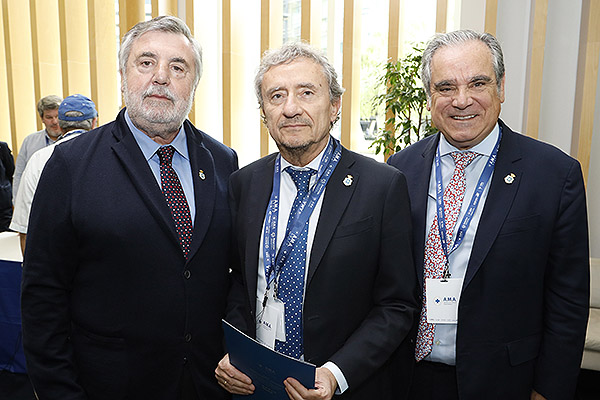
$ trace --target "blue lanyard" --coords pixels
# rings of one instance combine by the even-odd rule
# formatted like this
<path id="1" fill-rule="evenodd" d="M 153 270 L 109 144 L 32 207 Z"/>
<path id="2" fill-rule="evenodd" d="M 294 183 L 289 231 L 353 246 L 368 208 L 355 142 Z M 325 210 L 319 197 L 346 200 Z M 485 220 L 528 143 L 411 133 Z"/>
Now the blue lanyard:
<path id="1" fill-rule="evenodd" d="M 502 131 L 500 127 L 498 139 L 485 167 L 480 176 L 475 192 L 474 192 L 467 210 L 461 222 L 452 248 L 448 251 L 444 205 L 443 196 L 444 191 L 441 170 L 440 152 L 438 147 L 435 158 L 436 186 L 436 198 L 439 235 L 443 251 L 446 258 L 446 265 L 444 273 L 445 278 L 449 277 L 448 269 L 449 267 L 448 262 L 449 255 L 457 249 L 461 244 L 467 231 L 484 190 L 493 172 L 502 135 Z"/>
<path id="2" fill-rule="evenodd" d="M 289 231 L 283 240 L 279 251 L 277 254 L 277 236 L 279 204 L 281 173 L 281 154 L 277 157 L 274 169 L 273 188 L 268 207 L 263 237 L 263 259 L 268 290 L 274 279 L 279 275 L 288 256 L 297 241 L 298 237 L 311 215 L 331 176 L 341 157 L 341 145 L 337 139 L 331 137 L 321 160 L 317 176 L 317 183 L 310 191 L 308 196 L 300 205 L 295 215 L 289 215 L 292 220 Z"/>

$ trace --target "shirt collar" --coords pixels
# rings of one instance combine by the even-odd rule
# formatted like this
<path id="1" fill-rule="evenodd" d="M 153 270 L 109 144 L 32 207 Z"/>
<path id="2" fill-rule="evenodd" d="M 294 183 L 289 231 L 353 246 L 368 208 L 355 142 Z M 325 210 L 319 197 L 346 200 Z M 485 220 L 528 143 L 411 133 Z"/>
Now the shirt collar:
<path id="1" fill-rule="evenodd" d="M 493 129 L 487 137 L 475 146 L 468 150 L 482 155 L 489 157 L 493 151 L 497 141 L 499 134 L 499 126 L 497 123 Z M 455 147 L 448 142 L 443 134 L 441 134 L 439 145 L 440 156 L 444 156 L 449 154 L 460 150 Z"/>
<path id="2" fill-rule="evenodd" d="M 294 166 L 282 157 L 281 158 L 281 171 L 283 171 L 286 167 L 290 166 L 294 169 L 298 170 L 302 170 L 313 169 L 317 171 L 319 170 L 320 163 L 323 156 L 329 144 L 329 141 L 328 144 L 310 163 L 303 167 Z M 330 141 L 332 140 L 331 135 L 328 140 Z"/>
<path id="3" fill-rule="evenodd" d="M 127 110 L 125 110 L 125 120 L 143 154 L 147 161 L 152 158 L 161 145 L 152 140 L 150 137 L 136 127 L 131 120 Z M 177 152 L 187 160 L 189 160 L 189 156 L 186 139 L 185 131 L 182 124 L 178 133 L 174 139 L 170 144 L 174 147 Z"/>
<path id="4" fill-rule="evenodd" d="M 47 130 L 48 129 L 44 129 L 44 133 L 46 138 L 46 143 L 53 143 L 57 141 L 60 136 L 56 139 L 53 139 L 49 134 Z"/>

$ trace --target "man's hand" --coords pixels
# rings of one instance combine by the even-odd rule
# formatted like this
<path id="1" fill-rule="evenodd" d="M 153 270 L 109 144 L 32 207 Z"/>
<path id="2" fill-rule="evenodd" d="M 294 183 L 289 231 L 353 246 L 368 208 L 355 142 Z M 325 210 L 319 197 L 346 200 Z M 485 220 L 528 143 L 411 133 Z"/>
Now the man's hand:
<path id="1" fill-rule="evenodd" d="M 219 363 L 215 371 L 215 376 L 218 382 L 224 389 L 233 394 L 248 395 L 252 394 L 254 392 L 255 388 L 250 378 L 237 369 L 230 363 L 228 354 L 227 353 Z"/>
<path id="2" fill-rule="evenodd" d="M 531 395 L 530 400 L 546 400 L 546 398 L 540 394 L 538 393 L 534 390 L 533 389 Z"/>
<path id="3" fill-rule="evenodd" d="M 297 400 L 328 400 L 332 398 L 337 387 L 337 382 L 333 374 L 326 368 L 320 367 L 322 368 L 317 368 L 316 372 L 315 389 L 307 389 L 295 379 L 290 377 L 284 381 L 285 389 L 290 399 Z"/>

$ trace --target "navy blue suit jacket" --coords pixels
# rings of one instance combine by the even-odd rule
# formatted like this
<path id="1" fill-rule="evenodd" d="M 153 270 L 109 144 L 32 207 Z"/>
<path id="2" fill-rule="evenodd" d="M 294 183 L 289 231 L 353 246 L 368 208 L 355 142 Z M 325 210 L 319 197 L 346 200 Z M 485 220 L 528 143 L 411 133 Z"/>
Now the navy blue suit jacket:
<path id="1" fill-rule="evenodd" d="M 221 320 L 225 312 L 230 252 L 230 215 L 227 203 L 227 184 L 229 176 L 238 166 L 235 152 L 199 131 L 188 121 L 184 122 L 193 178 L 196 212 L 192 242 L 187 261 L 179 245 L 173 220 L 161 190 L 125 121 L 123 109 L 115 121 L 58 146 L 44 169 L 33 203 L 24 264 L 22 291 L 23 336 L 29 374 L 36 390 L 42 399 L 175 399 L 177 395 L 184 365 L 189 367 L 200 398 L 215 399 L 228 397 L 214 379 L 214 368 L 223 355 Z"/>
<path id="2" fill-rule="evenodd" d="M 550 399 L 573 399 L 583 349 L 589 305 L 589 253 L 586 202 L 581 168 L 578 162 L 554 147 L 516 133 L 499 120 L 503 134 L 489 191 L 477 230 L 463 286 L 459 307 L 456 353 L 456 364 L 460 399 L 529 399 L 532 388 Z M 424 246 L 427 233 L 426 216 L 429 183 L 433 160 L 439 139 L 439 133 L 406 148 L 389 159 L 388 163 L 400 169 L 407 178 L 412 208 L 415 259 L 421 287 L 423 283 Z M 508 184 L 504 178 L 511 173 L 515 175 L 514 183 Z"/>
<path id="3" fill-rule="evenodd" d="M 350 399 L 399 399 L 408 382 L 400 385 L 401 371 L 411 360 L 407 353 L 394 353 L 403 340 L 406 347 L 414 348 L 414 344 L 405 340 L 416 316 L 417 305 L 417 288 L 411 249 L 410 209 L 404 176 L 392 168 L 344 149 L 342 156 L 327 185 L 312 248 L 309 262 L 303 314 L 305 360 L 320 366 L 331 360 L 343 371 L 350 388 L 339 398 Z M 227 314 L 230 321 L 251 335 L 255 336 L 256 295 L 260 237 L 273 183 L 275 153 L 235 172 L 231 177 L 230 194 L 239 265 L 234 268 L 235 284 L 232 290 L 231 311 Z M 348 186 L 342 183 L 347 176 L 351 176 L 352 184 Z"/>

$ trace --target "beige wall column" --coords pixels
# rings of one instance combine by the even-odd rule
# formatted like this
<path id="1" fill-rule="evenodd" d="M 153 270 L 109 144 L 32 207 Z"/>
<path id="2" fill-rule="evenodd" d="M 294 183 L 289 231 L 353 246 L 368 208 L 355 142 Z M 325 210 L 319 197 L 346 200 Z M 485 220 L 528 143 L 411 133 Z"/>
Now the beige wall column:
<path id="1" fill-rule="evenodd" d="M 343 96 L 341 123 L 341 141 L 344 146 L 351 149 L 353 148 L 354 137 L 362 134 L 359 121 L 359 114 L 360 102 L 359 98 L 360 82 L 360 39 L 361 35 L 360 30 L 360 0 L 344 0 L 344 18 L 343 63 L 343 80 L 342 85 L 346 90 Z"/>
<path id="2" fill-rule="evenodd" d="M 195 9 L 193 0 L 185 0 L 185 22 L 189 28 L 193 36 L 195 36 L 195 18 L 194 9 Z M 195 101 L 188 115 L 188 119 L 196 126 L 198 120 L 197 116 L 196 107 L 196 102 Z"/>
<path id="3" fill-rule="evenodd" d="M 5 7 L 0 7 L 0 19 L 3 23 L 3 29 L 0 29 L 0 140 L 6 142 L 12 150 L 14 156 L 16 157 L 17 145 L 16 140 L 13 144 L 13 136 L 11 133 L 11 109 L 9 103 L 9 94 L 7 74 L 7 66 L 8 58 L 6 49 L 5 32 L 6 26 L 4 22 L 6 20 L 3 16 L 5 12 Z"/>
<path id="4" fill-rule="evenodd" d="M 144 0 L 119 0 L 119 18 L 120 38 L 122 38 L 124 34 L 136 24 L 141 21 L 145 21 L 145 4 Z"/>
<path id="5" fill-rule="evenodd" d="M 37 127 L 36 123 L 37 119 L 32 52 L 31 45 L 32 41 L 30 19 L 30 4 L 21 0 L 4 0 L 2 4 L 3 8 L 3 16 L 7 74 L 7 84 L 11 125 L 11 134 L 13 154 L 16 155 L 24 137 L 35 131 Z"/>
<path id="6" fill-rule="evenodd" d="M 321 35 L 320 29 L 321 21 L 321 0 L 301 0 L 301 38 L 302 40 L 312 44 L 313 46 L 320 47 Z"/>
<path id="7" fill-rule="evenodd" d="M 36 101 L 45 96 L 53 94 L 63 96 L 62 76 L 61 47 L 59 16 L 59 4 L 58 0 L 35 0 L 30 2 L 31 10 L 31 24 L 33 63 Z M 42 120 L 38 118 L 38 128 L 43 129 Z M 112 22 L 114 23 L 114 14 Z"/>
<path id="8" fill-rule="evenodd" d="M 446 32 L 447 22 L 448 4 L 448 0 L 437 0 L 436 17 L 436 32 L 441 33 Z"/>
<path id="9" fill-rule="evenodd" d="M 283 25 L 283 5 L 281 1 L 277 0 L 261 0 L 261 45 L 260 52 L 261 58 L 263 53 L 270 49 L 278 48 L 282 45 Z M 271 153 L 277 150 L 275 143 L 271 138 L 265 125 L 261 123 L 260 130 L 260 156 L 262 157 Z M 304 20 L 304 13 L 302 19 Z"/>
<path id="10" fill-rule="evenodd" d="M 594 127 L 594 114 L 596 106 L 596 96 L 600 51 L 600 6 L 600 2 L 592 0 L 583 1 L 578 67 L 573 134 L 570 153 L 580 161 L 586 183 L 589 175 L 590 157 Z"/>
<path id="11" fill-rule="evenodd" d="M 496 34 L 496 29 L 498 9 L 498 0 L 486 0 L 485 5 L 485 29 L 484 27 L 485 32 L 489 33 L 495 36 Z"/>
<path id="12" fill-rule="evenodd" d="M 394 63 L 398 61 L 400 57 L 402 44 L 400 40 L 400 30 L 402 18 L 401 17 L 401 0 L 389 0 L 389 18 L 388 41 L 388 58 L 390 62 Z M 386 111 L 386 121 L 390 119 L 394 114 L 390 111 Z M 385 129 L 388 130 L 393 130 L 393 124 L 386 124 Z M 393 152 L 393 147 L 392 149 L 392 153 L 383 155 L 386 162 Z"/>
<path id="13" fill-rule="evenodd" d="M 261 39 L 261 0 L 223 0 L 223 118 L 224 142 L 232 147 L 237 151 L 240 165 L 245 165 L 257 159 L 261 155 L 260 122 L 256 98 L 253 88 L 254 75 L 259 62 Z"/>
<path id="14" fill-rule="evenodd" d="M 75 0 L 60 0 L 59 4 L 60 22 L 63 83 L 63 92 L 64 96 L 79 93 L 91 97 L 89 38 L 88 15 L 87 2 Z"/>
<path id="15" fill-rule="evenodd" d="M 535 0 L 533 7 L 533 35 L 531 45 L 528 85 L 527 98 L 526 120 L 525 127 L 526 127 L 525 134 L 534 138 L 538 138 L 539 123 L 541 102 L 543 71 L 544 53 L 548 7 L 548 0 Z"/>
<path id="16" fill-rule="evenodd" d="M 221 1 L 211 1 L 202 4 L 201 8 L 195 7 L 194 14 L 194 35 L 202 47 L 203 55 L 203 73 L 196 91 L 194 108 L 195 112 L 195 123 L 197 127 L 219 141 L 223 141 L 223 102 L 222 92 L 223 88 L 222 47 L 222 30 Z"/>
<path id="17" fill-rule="evenodd" d="M 118 77 L 116 36 L 114 23 L 115 19 L 115 2 L 108 0 L 88 0 L 89 41 L 90 63 L 91 99 L 95 102 L 98 113 L 98 125 L 114 120 L 119 110 L 120 100 Z"/>
<path id="18" fill-rule="evenodd" d="M 178 4 L 177 0 L 151 0 L 152 12 L 152 19 L 160 15 L 167 15 L 178 16 Z"/>
<path id="19" fill-rule="evenodd" d="M 222 38 L 223 42 L 222 46 L 223 56 L 222 66 L 223 84 L 222 90 L 223 94 L 223 143 L 232 147 L 232 138 L 231 134 L 232 126 L 232 80 L 231 78 L 233 65 L 232 64 L 232 45 L 231 41 L 232 37 L 231 26 L 232 22 L 231 13 L 231 4 L 232 0 L 223 0 L 222 11 Z"/>

